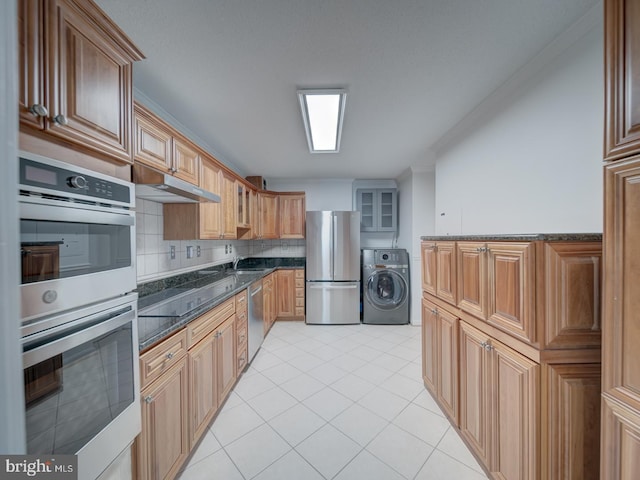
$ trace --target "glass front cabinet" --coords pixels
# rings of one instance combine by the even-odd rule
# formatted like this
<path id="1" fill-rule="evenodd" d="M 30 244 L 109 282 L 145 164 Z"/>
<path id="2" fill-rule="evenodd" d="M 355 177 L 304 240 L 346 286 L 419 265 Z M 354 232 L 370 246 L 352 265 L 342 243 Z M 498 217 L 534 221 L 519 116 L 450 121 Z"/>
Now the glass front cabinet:
<path id="1" fill-rule="evenodd" d="M 357 210 L 361 212 L 361 231 L 366 232 L 393 232 L 397 230 L 397 189 L 390 188 L 388 189 L 359 189 L 356 191 L 357 205 Z"/>

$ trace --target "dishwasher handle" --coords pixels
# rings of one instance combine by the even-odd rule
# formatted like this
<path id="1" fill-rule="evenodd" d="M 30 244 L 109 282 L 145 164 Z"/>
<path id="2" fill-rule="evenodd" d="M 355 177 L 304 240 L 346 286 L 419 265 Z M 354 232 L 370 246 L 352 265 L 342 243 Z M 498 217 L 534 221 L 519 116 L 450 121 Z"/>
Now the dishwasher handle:
<path id="1" fill-rule="evenodd" d="M 261 286 L 259 286 L 256 290 L 252 291 L 250 291 L 250 296 L 252 297 L 254 296 L 261 291 L 263 287 Z"/>

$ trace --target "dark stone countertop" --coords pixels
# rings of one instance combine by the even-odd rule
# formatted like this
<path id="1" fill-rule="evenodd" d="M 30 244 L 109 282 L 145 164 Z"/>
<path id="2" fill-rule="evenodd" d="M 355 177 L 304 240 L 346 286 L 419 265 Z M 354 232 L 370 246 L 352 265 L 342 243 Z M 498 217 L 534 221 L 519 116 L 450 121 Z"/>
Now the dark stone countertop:
<path id="1" fill-rule="evenodd" d="M 602 241 L 602 233 L 540 233 L 538 234 L 507 234 L 485 235 L 452 235 L 430 236 L 422 236 L 421 241 L 545 241 L 588 242 L 598 242 Z"/>
<path id="2" fill-rule="evenodd" d="M 245 289 L 251 284 L 277 269 L 290 268 L 300 268 L 305 266 L 305 258 L 252 258 L 240 261 L 237 269 L 244 272 L 238 274 L 231 269 L 231 264 L 222 265 L 138 285 L 137 291 L 139 295 L 138 306 L 138 326 L 139 350 L 145 350 L 159 342 L 185 326 L 191 321 Z M 187 313 L 181 314 L 186 309 Z"/>

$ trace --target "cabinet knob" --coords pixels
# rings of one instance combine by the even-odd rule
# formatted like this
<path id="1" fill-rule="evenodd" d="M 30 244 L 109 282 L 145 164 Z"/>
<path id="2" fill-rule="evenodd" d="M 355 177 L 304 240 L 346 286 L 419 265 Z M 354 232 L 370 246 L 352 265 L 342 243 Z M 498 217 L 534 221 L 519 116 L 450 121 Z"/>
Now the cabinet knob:
<path id="1" fill-rule="evenodd" d="M 166 358 L 168 359 L 172 359 L 174 357 L 174 353 L 172 352 L 170 352 L 166 354 Z"/>
<path id="2" fill-rule="evenodd" d="M 481 344 L 486 351 L 489 352 L 495 348 L 487 341 L 488 342 L 484 342 Z"/>
<path id="3" fill-rule="evenodd" d="M 149 404 L 153 402 L 153 398 L 152 396 L 148 396 L 144 398 L 145 403 Z"/>
<path id="4" fill-rule="evenodd" d="M 59 114 L 54 117 L 53 118 L 53 122 L 58 125 L 65 126 L 68 124 L 68 121 L 64 114 Z"/>
<path id="5" fill-rule="evenodd" d="M 435 315 L 439 314 L 438 313 L 437 309 L 431 309 L 431 313 Z"/>
<path id="6" fill-rule="evenodd" d="M 29 112 L 38 117 L 46 117 L 48 114 L 48 110 L 44 105 L 38 104 L 34 104 L 29 108 Z"/>
<path id="7" fill-rule="evenodd" d="M 475 249 L 477 250 L 476 251 L 481 253 L 488 252 L 489 249 L 486 247 L 479 247 Z"/>

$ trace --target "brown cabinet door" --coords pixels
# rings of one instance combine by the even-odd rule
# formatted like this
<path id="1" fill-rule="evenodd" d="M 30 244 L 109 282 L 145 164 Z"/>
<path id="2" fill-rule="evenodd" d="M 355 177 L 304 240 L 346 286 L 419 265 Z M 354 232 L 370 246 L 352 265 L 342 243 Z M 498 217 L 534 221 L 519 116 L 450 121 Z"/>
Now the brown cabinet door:
<path id="1" fill-rule="evenodd" d="M 436 294 L 436 269 L 437 263 L 436 250 L 436 246 L 435 242 L 422 242 L 421 246 L 422 258 L 422 290 L 435 296 Z"/>
<path id="2" fill-rule="evenodd" d="M 49 119 L 45 126 L 50 134 L 129 163 L 132 159 L 132 55 L 113 40 L 111 23 L 98 19 L 98 11 L 92 19 L 83 10 L 87 8 L 69 0 L 50 0 L 45 3 L 47 46 L 46 84 L 48 89 Z"/>
<path id="3" fill-rule="evenodd" d="M 189 372 L 190 424 L 191 445 L 196 443 L 208 426 L 209 422 L 215 413 L 219 405 L 217 370 L 218 363 L 215 332 L 212 332 L 189 351 Z"/>
<path id="4" fill-rule="evenodd" d="M 640 151 L 640 64 L 636 62 L 640 60 L 640 3 L 632 0 L 606 0 L 605 5 L 605 90 L 606 115 L 605 128 L 605 159 L 610 160 L 622 158 Z"/>
<path id="5" fill-rule="evenodd" d="M 46 108 L 44 94 L 44 62 L 42 31 L 43 14 L 42 9 L 43 3 L 39 0 L 21 0 L 18 4 L 18 32 L 20 68 L 19 97 L 19 106 L 20 122 L 38 129 L 44 129 L 44 122 L 48 112 Z"/>
<path id="6" fill-rule="evenodd" d="M 194 149 L 192 145 L 180 139 L 174 137 L 173 144 L 173 172 L 174 176 L 195 185 L 199 185 L 200 163 L 200 154 Z"/>
<path id="7" fill-rule="evenodd" d="M 543 461 L 541 477 L 551 479 L 583 480 L 598 480 L 600 476 L 600 423 L 601 401 L 600 389 L 601 383 L 600 364 L 562 364 L 543 366 L 542 391 L 543 395 L 541 411 L 545 422 L 542 426 L 542 444 L 547 450 L 542 452 Z M 618 478 L 614 476 L 605 476 L 601 478 Z"/>
<path id="8" fill-rule="evenodd" d="M 539 399 L 540 366 L 520 354 L 496 341 L 491 341 L 492 359 L 492 384 L 494 397 L 493 408 L 493 440 L 491 469 L 496 479 L 515 480 L 533 480 L 539 478 Z"/>
<path id="9" fill-rule="evenodd" d="M 236 347 L 235 328 L 234 324 L 235 320 L 235 314 L 225 321 L 216 331 L 217 343 L 218 383 L 218 399 L 220 403 L 227 396 L 234 384 L 237 377 L 237 362 Z"/>
<path id="10" fill-rule="evenodd" d="M 605 167 L 605 241 L 604 262 L 606 269 L 604 290 L 603 329 L 603 395 L 607 408 L 603 420 L 602 468 L 603 478 L 635 478 L 640 476 L 640 362 L 637 357 L 640 343 L 640 252 L 640 156 Z"/>
<path id="11" fill-rule="evenodd" d="M 185 357 L 142 392 L 142 425 L 141 434 L 137 437 L 139 458 L 137 462 L 140 478 L 158 480 L 174 477 L 189 454 L 190 443 L 188 436 L 189 421 L 187 359 Z"/>
<path id="12" fill-rule="evenodd" d="M 221 216 L 221 203 L 206 202 L 198 204 L 199 212 L 199 231 L 201 239 L 219 239 L 221 236 L 221 227 L 222 223 Z M 220 186 L 221 178 L 221 172 L 219 167 L 212 161 L 204 157 L 201 163 L 200 184 L 201 188 L 216 194 L 220 195 L 221 190 Z"/>
<path id="13" fill-rule="evenodd" d="M 438 365 L 437 340 L 437 313 L 436 306 L 422 298 L 422 374 L 425 385 L 435 397 L 437 394 L 437 373 Z"/>
<path id="14" fill-rule="evenodd" d="M 437 259 L 437 267 L 436 272 L 437 278 L 436 282 L 437 296 L 442 299 L 454 305 L 456 304 L 456 288 L 456 265 L 455 242 L 438 242 L 436 251 Z"/>
<path id="15" fill-rule="evenodd" d="M 458 426 L 458 318 L 443 309 L 438 309 L 437 339 L 438 345 L 438 354 L 440 365 L 438 376 L 438 382 L 437 397 L 441 405 L 455 426 Z"/>
<path id="16" fill-rule="evenodd" d="M 546 347 L 556 348 L 582 346 L 599 346 L 601 342 L 601 305 L 602 245 L 599 241 L 579 244 L 569 243 L 550 243 L 545 245 L 545 276 L 544 283 L 546 302 L 546 319 L 542 319 L 540 314 L 537 315 L 539 321 L 544 320 L 545 330 L 544 342 Z"/>
<path id="17" fill-rule="evenodd" d="M 237 197 L 236 180 L 231 174 L 225 171 L 222 171 L 221 178 L 221 186 L 222 230 L 223 239 L 232 239 L 237 237 L 237 228 L 236 217 L 237 205 L 236 207 Z"/>
<path id="18" fill-rule="evenodd" d="M 305 238 L 305 194 L 298 194 L 296 195 L 279 195 L 278 203 L 279 231 L 279 238 L 286 239 L 301 239 Z"/>
<path id="19" fill-rule="evenodd" d="M 603 418 L 602 427 L 601 466 L 600 479 L 635 480 L 640 477 L 640 416 L 637 411 L 630 410 L 624 405 L 609 396 L 605 396 L 602 410 Z"/>
<path id="20" fill-rule="evenodd" d="M 161 171 L 170 173 L 172 168 L 172 135 L 170 131 L 137 107 L 135 109 L 135 138 L 134 157 L 135 161 L 140 162 L 155 168 Z"/>
<path id="21" fill-rule="evenodd" d="M 488 251 L 488 277 L 489 281 L 488 290 L 489 297 L 488 306 L 488 322 L 528 342 L 535 342 L 535 299 L 533 295 L 535 288 L 535 260 L 534 245 L 530 243 L 492 243 L 487 245 Z"/>
<path id="22" fill-rule="evenodd" d="M 276 273 L 277 311 L 277 318 L 289 318 L 295 316 L 295 277 L 294 279 L 295 271 L 293 270 L 278 270 Z"/>
<path id="23" fill-rule="evenodd" d="M 258 193 L 259 199 L 259 211 L 260 233 L 260 238 L 267 239 L 274 239 L 278 238 L 277 217 L 278 199 L 277 195 L 263 192 Z"/>
<path id="24" fill-rule="evenodd" d="M 491 427 L 492 423 L 491 392 L 491 381 L 490 354 L 484 347 L 488 338 L 485 334 L 463 322 L 460 322 L 459 338 L 460 378 L 460 420 L 459 425 L 461 433 L 468 443 L 485 465 L 489 465 L 491 452 Z"/>
<path id="25" fill-rule="evenodd" d="M 487 248 L 485 243 L 471 242 L 458 242 L 457 248 L 458 288 L 458 294 L 459 298 L 458 305 L 461 309 L 481 319 L 486 320 L 488 311 L 487 276 Z"/>

